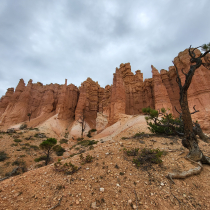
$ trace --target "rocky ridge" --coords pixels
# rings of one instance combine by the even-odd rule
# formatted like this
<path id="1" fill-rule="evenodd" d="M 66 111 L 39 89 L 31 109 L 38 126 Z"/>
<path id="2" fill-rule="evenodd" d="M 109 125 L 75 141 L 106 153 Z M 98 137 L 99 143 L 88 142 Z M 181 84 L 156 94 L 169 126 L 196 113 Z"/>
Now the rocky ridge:
<path id="1" fill-rule="evenodd" d="M 83 82 L 79 88 L 72 84 L 67 85 L 67 79 L 64 85 L 53 84 L 45 85 L 39 82 L 34 84 L 31 79 L 26 86 L 22 78 L 14 91 L 14 88 L 9 88 L 4 96 L 0 100 L 0 128 L 7 128 L 19 123 L 28 121 L 28 113 L 31 113 L 31 122 L 28 123 L 33 127 L 43 123 L 52 116 L 57 116 L 56 119 L 66 121 L 65 129 L 70 133 L 80 116 L 84 113 L 86 122 L 89 128 L 97 128 L 97 113 L 101 113 L 100 117 L 104 116 L 108 121 L 104 127 L 111 125 L 118 121 L 120 114 L 134 115 L 138 114 L 142 114 L 142 108 L 150 106 L 152 108 L 159 109 L 163 107 L 170 109 L 175 116 L 179 116 L 174 107 L 180 110 L 179 101 L 179 89 L 176 80 L 175 66 L 170 66 L 168 71 L 163 69 L 159 72 L 156 68 L 152 66 L 152 78 L 143 80 L 143 75 L 139 69 L 132 74 L 130 63 L 120 64 L 120 66 L 114 74 L 113 83 L 111 86 L 107 85 L 104 89 L 90 78 Z M 209 86 L 210 72 L 203 66 L 196 70 L 195 74 L 188 92 L 189 107 L 192 111 L 195 104 L 199 112 L 193 115 L 193 119 L 198 120 L 204 130 L 209 132 L 210 104 L 209 106 L 210 92 L 210 84 Z M 182 81 L 186 78 L 181 71 L 188 72 L 190 65 L 190 57 L 188 53 L 188 48 L 179 54 L 174 60 Z M 200 53 L 199 50 L 195 50 L 196 55 Z"/>

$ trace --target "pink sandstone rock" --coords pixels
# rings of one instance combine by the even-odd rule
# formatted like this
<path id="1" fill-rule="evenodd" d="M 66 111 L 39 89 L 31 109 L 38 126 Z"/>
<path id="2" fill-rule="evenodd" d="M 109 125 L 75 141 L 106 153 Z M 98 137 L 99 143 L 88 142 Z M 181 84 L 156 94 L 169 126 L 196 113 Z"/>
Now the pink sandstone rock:
<path id="1" fill-rule="evenodd" d="M 79 117 L 84 110 L 86 121 L 91 129 L 97 127 L 101 129 L 118 121 L 120 115 L 123 114 L 131 115 L 142 114 L 142 108 L 148 107 L 159 109 L 163 107 L 170 108 L 175 116 L 179 116 L 174 107 L 180 110 L 179 99 L 179 88 L 176 82 L 176 72 L 174 66 L 170 66 L 168 71 L 162 69 L 160 72 L 152 66 L 153 78 L 143 80 L 143 75 L 140 70 L 136 70 L 135 74 L 131 72 L 131 68 L 130 63 L 121 64 L 116 70 L 113 80 L 113 85 L 107 85 L 104 89 L 98 83 L 89 78 L 80 85 L 82 86 L 78 88 L 72 84 L 68 85 L 66 79 L 64 85 L 53 84 L 45 85 L 39 82 L 33 84 L 31 79 L 26 86 L 22 78 L 16 88 L 9 88 L 4 96 L 0 100 L 0 126 L 9 126 L 26 121 L 28 121 L 27 113 L 31 113 L 31 121 L 38 119 L 37 123 L 42 123 L 54 115 L 60 120 L 68 120 L 69 126 L 79 119 Z M 202 128 L 206 131 L 210 131 L 209 127 L 210 117 L 210 71 L 202 66 L 196 70 L 195 74 L 188 92 L 188 98 L 190 110 L 192 111 L 195 104 L 197 109 L 201 111 L 193 115 L 193 120 L 198 120 Z M 177 58 L 174 58 L 174 62 L 178 69 L 182 82 L 184 81 L 185 77 L 181 70 L 185 72 L 189 70 L 191 64 L 188 49 L 178 54 Z M 98 112 L 102 116 L 107 116 L 102 124 L 100 121 L 96 124 Z M 210 62 L 210 56 L 209 54 L 202 62 Z M 195 49 L 196 56 L 201 52 Z"/>

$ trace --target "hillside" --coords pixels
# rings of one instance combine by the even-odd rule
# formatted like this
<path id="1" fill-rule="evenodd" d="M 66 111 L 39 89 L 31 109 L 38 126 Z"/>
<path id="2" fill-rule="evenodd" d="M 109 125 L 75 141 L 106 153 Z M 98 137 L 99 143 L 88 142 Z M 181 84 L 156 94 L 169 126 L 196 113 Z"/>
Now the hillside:
<path id="1" fill-rule="evenodd" d="M 0 209 L 64 209 L 132 209 L 210 209 L 209 181 L 209 166 L 204 166 L 202 172 L 198 175 L 190 177 L 184 180 L 174 180 L 175 184 L 166 178 L 169 172 L 187 170 L 197 166 L 184 158 L 189 151 L 182 147 L 181 140 L 177 137 L 158 136 L 150 133 L 144 120 L 144 116 L 126 116 L 124 115 L 121 120 L 97 135 L 88 140 L 95 140 L 99 142 L 90 146 L 79 144 L 77 140 L 69 139 L 67 143 L 60 144 L 67 150 L 63 156 L 59 157 L 54 153 L 52 157 L 55 162 L 60 158 L 62 164 L 70 162 L 76 166 L 81 167 L 78 171 L 70 175 L 66 175 L 62 172 L 56 171 L 53 161 L 50 165 L 37 168 L 36 166 L 43 162 L 35 163 L 33 159 L 42 154 L 40 150 L 34 151 L 33 147 L 29 150 L 20 149 L 27 143 L 39 146 L 44 138 L 34 137 L 35 133 L 43 133 L 48 137 L 55 137 L 61 140 L 63 136 L 58 137 L 53 131 L 43 129 L 47 127 L 43 125 L 35 129 L 26 129 L 11 135 L 6 134 L 1 134 L 0 142 L 6 152 L 11 157 L 0 163 L 1 170 L 12 170 L 12 163 L 17 159 L 22 159 L 28 167 L 29 171 L 2 181 L 0 187 Z M 134 148 L 139 148 L 139 153 L 143 148 L 152 149 L 158 149 L 164 152 L 161 157 L 162 163 L 158 164 L 149 164 L 145 159 L 142 166 L 138 167 L 131 160 L 137 156 L 128 156 L 124 148 L 131 151 Z M 199 141 L 199 146 L 206 155 L 210 155 L 210 150 L 207 143 Z M 80 158 L 81 153 L 85 158 L 88 154 L 93 157 L 92 162 L 83 164 Z M 16 146 L 11 147 L 15 134 L 23 141 Z M 31 140 L 25 140 L 31 136 L 34 136 Z"/>

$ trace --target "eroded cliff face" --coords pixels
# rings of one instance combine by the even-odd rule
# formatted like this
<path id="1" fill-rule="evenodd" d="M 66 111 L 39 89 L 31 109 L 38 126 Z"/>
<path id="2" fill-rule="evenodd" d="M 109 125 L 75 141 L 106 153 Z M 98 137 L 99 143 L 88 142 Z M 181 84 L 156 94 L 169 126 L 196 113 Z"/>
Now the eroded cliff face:
<path id="1" fill-rule="evenodd" d="M 134 75 L 131 71 L 131 67 L 129 62 L 125 64 L 121 64 L 119 70 L 117 67 L 115 72 L 113 80 L 113 84 L 110 91 L 111 92 L 110 97 L 106 97 L 105 101 L 109 101 L 109 121 L 108 125 L 112 125 L 114 123 L 118 121 L 120 114 L 134 115 L 142 113 L 142 108 L 150 106 L 152 108 L 154 108 L 154 104 L 153 83 L 153 79 L 146 79 L 143 83 L 143 75 L 140 70 L 137 70 Z"/>
<path id="2" fill-rule="evenodd" d="M 2 97 L 0 101 L 0 112 L 1 110 L 0 121 L 1 125 L 10 125 L 20 123 L 28 120 L 28 113 L 31 113 L 31 120 L 44 116 L 41 121 L 46 120 L 54 114 L 58 114 L 58 117 L 64 119 L 70 119 L 74 120 L 74 114 L 78 99 L 78 95 L 79 91 L 77 87 L 71 84 L 70 86 L 54 84 L 46 85 L 45 86 L 41 83 L 37 83 L 33 84 L 31 79 L 26 87 L 22 78 L 14 91 L 14 89 L 9 88 L 5 96 Z"/>
<path id="3" fill-rule="evenodd" d="M 80 119 L 83 114 L 84 114 L 85 118 L 85 120 L 88 124 L 91 127 L 95 128 L 96 125 L 97 111 L 98 113 L 101 106 L 101 102 L 103 98 L 104 93 L 104 89 L 99 86 L 98 82 L 94 82 L 91 78 L 88 78 L 87 80 L 82 83 L 79 89 L 80 91 L 79 99 L 77 105 L 75 112 L 75 120 L 77 120 L 81 121 Z"/>
<path id="4" fill-rule="evenodd" d="M 68 85 L 66 80 L 64 85 L 53 84 L 47 85 L 40 83 L 32 83 L 31 79 L 26 86 L 23 80 L 21 79 L 15 90 L 13 88 L 9 88 L 4 96 L 0 100 L 0 125 L 12 125 L 29 120 L 27 114 L 31 112 L 31 120 L 35 119 L 39 119 L 39 124 L 43 122 L 54 115 L 56 115 L 56 119 L 68 121 L 69 125 L 79 120 L 81 115 L 85 114 L 85 120 L 90 128 L 104 128 L 117 122 L 121 114 L 133 115 L 142 114 L 142 108 L 149 107 L 157 109 L 165 108 L 169 108 L 175 116 L 179 116 L 174 107 L 180 110 L 179 99 L 179 88 L 176 81 L 176 72 L 174 66 L 169 67 L 168 71 L 163 69 L 159 72 L 155 67 L 151 66 L 152 70 L 152 78 L 143 80 L 143 75 L 139 69 L 134 74 L 131 70 L 130 63 L 120 64 L 113 76 L 113 84 L 103 88 L 96 82 L 89 78 L 81 84 L 79 88 L 72 84 Z M 210 114 L 210 71 L 202 66 L 196 71 L 189 89 L 188 95 L 189 106 L 192 112 L 195 104 L 199 112 L 193 115 L 193 119 L 198 120 L 204 130 L 209 130 Z M 179 53 L 174 62 L 177 67 L 182 81 L 184 81 L 185 77 L 181 70 L 185 72 L 189 70 L 191 63 L 187 48 L 185 51 Z M 197 56 L 201 51 L 195 49 Z M 210 55 L 204 61 L 210 60 Z M 99 120 L 99 116 L 104 119 L 106 120 Z"/>

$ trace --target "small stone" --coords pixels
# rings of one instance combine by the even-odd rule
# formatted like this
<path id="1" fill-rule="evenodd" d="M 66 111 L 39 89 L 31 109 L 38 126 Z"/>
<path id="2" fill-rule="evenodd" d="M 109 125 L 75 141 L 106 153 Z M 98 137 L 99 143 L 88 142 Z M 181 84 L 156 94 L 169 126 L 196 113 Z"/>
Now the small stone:
<path id="1" fill-rule="evenodd" d="M 120 187 L 120 186 L 117 182 L 116 186 Z"/>
<path id="2" fill-rule="evenodd" d="M 104 188 L 100 188 L 100 192 L 104 192 Z"/>
<path id="3" fill-rule="evenodd" d="M 78 205 L 79 204 L 79 200 L 76 200 L 76 204 Z"/>
<path id="4" fill-rule="evenodd" d="M 129 201 L 128 199 L 128 204 L 131 204 L 132 202 L 131 198 Z"/>
<path id="5" fill-rule="evenodd" d="M 134 203 L 133 208 L 133 209 L 137 209 L 137 207 Z"/>
<path id="6" fill-rule="evenodd" d="M 162 186 L 164 186 L 164 183 L 162 182 L 159 184 Z"/>
<path id="7" fill-rule="evenodd" d="M 97 202 L 93 202 L 91 205 L 91 206 L 93 209 L 97 208 L 96 203 Z"/>

